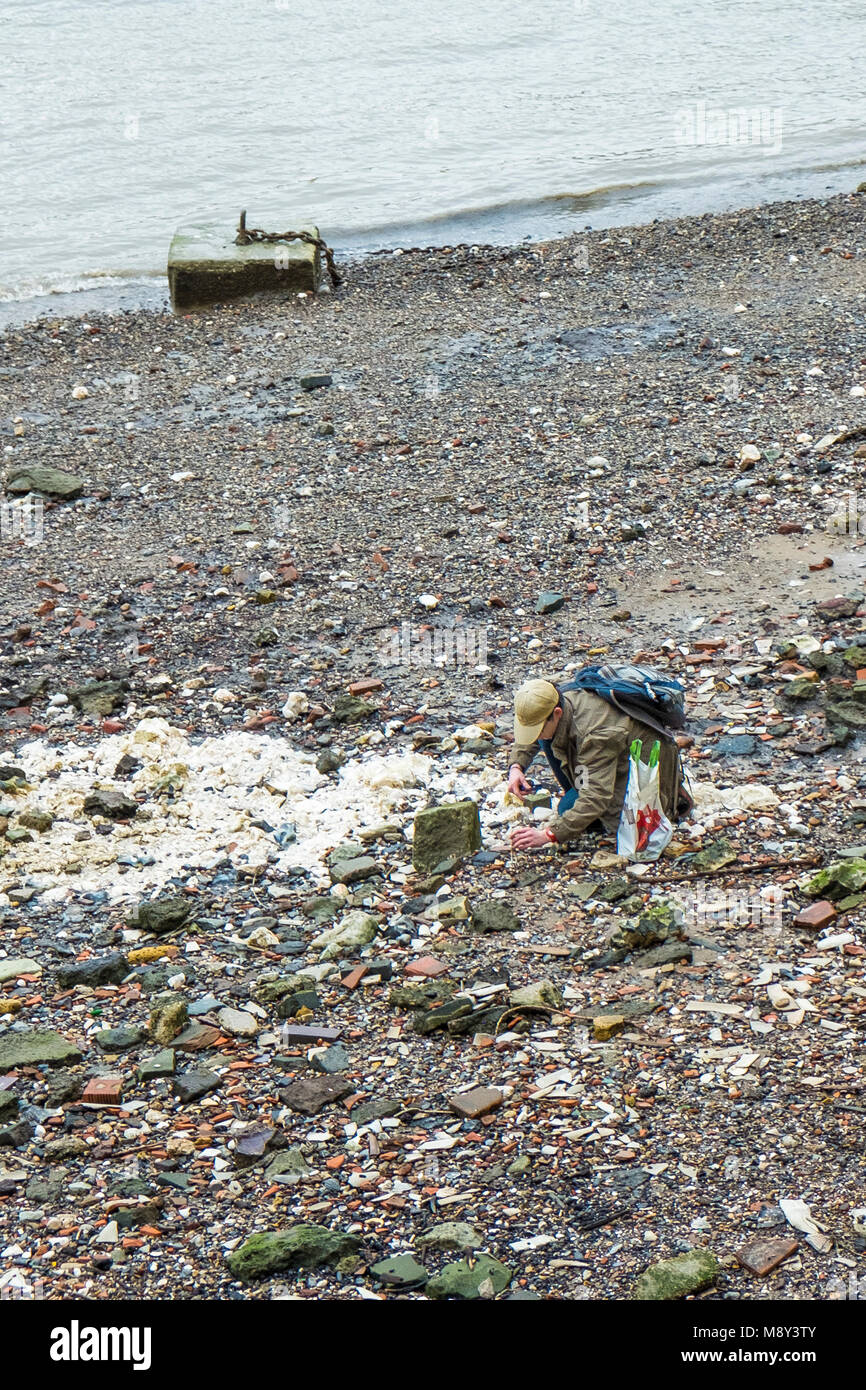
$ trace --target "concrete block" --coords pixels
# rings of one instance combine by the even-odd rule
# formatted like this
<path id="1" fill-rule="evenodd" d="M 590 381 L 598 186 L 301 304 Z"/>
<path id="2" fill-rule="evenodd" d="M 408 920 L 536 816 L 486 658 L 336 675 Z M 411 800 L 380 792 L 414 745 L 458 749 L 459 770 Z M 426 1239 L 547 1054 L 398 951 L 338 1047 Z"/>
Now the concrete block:
<path id="1" fill-rule="evenodd" d="M 189 225 L 178 229 L 171 242 L 168 259 L 168 275 L 172 306 L 175 311 L 203 308 L 214 303 L 258 293 L 316 292 L 320 281 L 321 269 L 319 248 L 301 241 L 281 242 L 253 242 L 240 246 L 235 244 L 237 223 Z M 303 221 L 290 229 L 319 235 L 318 227 Z"/>

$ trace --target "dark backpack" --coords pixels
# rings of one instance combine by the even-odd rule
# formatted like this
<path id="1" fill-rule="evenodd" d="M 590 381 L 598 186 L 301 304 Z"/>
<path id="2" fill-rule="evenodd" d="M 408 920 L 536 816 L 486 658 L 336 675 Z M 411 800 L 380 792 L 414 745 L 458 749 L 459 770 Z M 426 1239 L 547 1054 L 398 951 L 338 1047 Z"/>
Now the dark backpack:
<path id="1" fill-rule="evenodd" d="M 582 667 L 568 683 L 559 687 L 561 692 L 586 691 L 597 695 L 630 717 L 648 724 L 669 738 L 672 731 L 685 728 L 684 689 L 678 682 L 666 679 L 650 667 L 631 665 L 602 665 Z"/>

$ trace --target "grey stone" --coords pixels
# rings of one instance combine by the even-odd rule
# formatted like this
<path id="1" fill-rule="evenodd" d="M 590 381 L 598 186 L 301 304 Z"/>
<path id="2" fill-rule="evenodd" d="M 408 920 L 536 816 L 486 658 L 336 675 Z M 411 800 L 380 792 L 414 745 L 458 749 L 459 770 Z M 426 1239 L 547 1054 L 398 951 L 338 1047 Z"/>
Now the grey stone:
<path id="1" fill-rule="evenodd" d="M 360 856 L 352 859 L 341 859 L 332 864 L 329 869 L 332 883 L 343 884 L 349 884 L 362 881 L 371 877 L 379 871 L 379 865 L 376 859 L 370 856 Z"/>
<path id="2" fill-rule="evenodd" d="M 488 899 L 470 905 L 471 919 L 474 930 L 480 933 L 521 930 L 521 922 L 507 902 L 496 899 Z"/>
<path id="3" fill-rule="evenodd" d="M 109 984 L 120 984 L 130 971 L 126 958 L 121 952 L 108 955 L 60 966 L 57 971 L 56 980 L 61 989 L 65 989 L 80 985 L 85 985 L 91 988 Z"/>
<path id="4" fill-rule="evenodd" d="M 174 1089 L 183 1104 L 197 1100 L 220 1085 L 221 1079 L 217 1074 L 205 1069 L 200 1070 L 191 1070 L 177 1075 L 174 1080 Z"/>
<path id="5" fill-rule="evenodd" d="M 348 1069 L 351 1064 L 349 1056 L 345 1048 L 340 1044 L 332 1044 L 321 1052 L 314 1054 L 312 1058 L 312 1064 L 316 1070 L 329 1075 L 338 1074 Z"/>
<path id="6" fill-rule="evenodd" d="M 110 1053 L 115 1053 L 127 1050 L 136 1046 L 142 1041 L 145 1035 L 143 1030 L 136 1026 L 122 1026 L 115 1028 L 105 1029 L 95 1034 L 93 1040 L 102 1051 Z"/>
<path id="7" fill-rule="evenodd" d="M 537 1008 L 544 1008 L 557 1010 L 562 1008 L 562 996 L 560 991 L 550 980 L 543 980 L 511 991 L 510 998 L 510 1004 L 514 1006 Z"/>
<path id="8" fill-rule="evenodd" d="M 40 963 L 30 958 L 24 957 L 22 958 L 12 958 L 0 960 L 0 985 L 23 975 L 39 974 L 43 971 Z"/>
<path id="9" fill-rule="evenodd" d="M 346 761 L 346 755 L 341 749 L 325 748 L 318 756 L 316 760 L 316 769 L 323 775 L 337 772 Z"/>
<path id="10" fill-rule="evenodd" d="M 8 1121 L 16 1114 L 19 1104 L 19 1100 L 17 1096 L 10 1091 L 0 1091 L 0 1119 L 4 1124 Z"/>
<path id="11" fill-rule="evenodd" d="M 720 757 L 729 756 L 746 756 L 754 753 L 756 746 L 756 739 L 749 735 L 734 735 L 720 738 L 715 746 L 715 754 Z"/>
<path id="12" fill-rule="evenodd" d="M 226 1007 L 220 1010 L 218 1017 L 218 1024 L 221 1029 L 233 1036 L 248 1037 L 255 1037 L 259 1031 L 259 1024 L 253 1015 L 247 1012 Z"/>
<path id="13" fill-rule="evenodd" d="M 212 994 L 208 994 L 192 1003 L 187 1006 L 187 1012 L 190 1017 L 196 1017 L 202 1014 L 209 1013 L 215 1008 L 220 1008 L 220 1001 Z"/>
<path id="14" fill-rule="evenodd" d="M 342 955 L 345 950 L 360 947 L 371 943 L 378 931 L 379 919 L 361 910 L 353 910 L 346 914 L 334 927 L 327 929 L 315 937 L 311 943 L 312 948 L 322 951 L 325 960 Z"/>
<path id="15" fill-rule="evenodd" d="M 360 1126 L 372 1123 L 373 1121 L 395 1116 L 403 1107 L 403 1102 L 395 1099 L 382 1099 L 362 1103 L 353 1108 L 351 1115 L 353 1121 Z"/>
<path id="16" fill-rule="evenodd" d="M 511 1269 L 489 1255 L 481 1255 L 473 1263 L 466 1259 L 446 1265 L 439 1274 L 429 1281 L 426 1291 L 429 1298 L 438 1299 L 456 1298 L 463 1300 L 473 1300 L 485 1297 L 480 1287 L 489 1281 L 494 1295 L 503 1292 L 511 1281 Z"/>
<path id="17" fill-rule="evenodd" d="M 158 935 L 177 929 L 185 923 L 191 912 L 191 905 L 188 899 L 182 897 L 175 896 L 141 902 L 138 906 L 136 924 L 141 930 Z"/>
<path id="18" fill-rule="evenodd" d="M 565 604 L 566 600 L 564 596 L 554 591 L 545 591 L 540 594 L 535 606 L 535 611 L 537 614 L 546 615 L 552 614 L 560 610 Z"/>
<path id="19" fill-rule="evenodd" d="M 173 1075 L 175 1070 L 175 1051 L 169 1048 L 165 1048 L 152 1057 L 144 1060 L 139 1065 L 138 1072 L 140 1080 L 146 1080 Z"/>
<path id="20" fill-rule="evenodd" d="M 448 1252 L 471 1251 L 479 1248 L 483 1241 L 482 1233 L 468 1222 L 455 1221 L 439 1223 L 417 1237 L 417 1243 L 421 1246 Z"/>
<path id="21" fill-rule="evenodd" d="M 81 495 L 84 485 L 83 479 L 74 475 L 44 464 L 31 463 L 10 466 L 6 483 L 6 491 L 14 495 L 36 492 L 66 500 L 73 499 Z"/>
<path id="22" fill-rule="evenodd" d="M 98 790 L 90 794 L 85 798 L 83 808 L 85 813 L 91 815 L 100 815 L 109 819 L 129 819 L 135 816 L 138 810 L 138 803 L 120 791 L 110 790 Z"/>
<path id="23" fill-rule="evenodd" d="M 306 901 L 301 906 L 301 910 L 304 915 L 312 919 L 317 923 L 332 919 L 343 907 L 342 899 L 330 896 L 320 896 Z"/>
<path id="24" fill-rule="evenodd" d="M 82 1061 L 82 1054 L 77 1046 L 56 1032 L 44 1030 L 24 1032 L 8 1032 L 0 1037 L 0 1071 L 9 1071 L 21 1066 L 45 1064 L 50 1065 L 67 1065 Z"/>
<path id="25" fill-rule="evenodd" d="M 295 1146 L 286 1150 L 275 1153 L 266 1165 L 265 1174 L 268 1179 L 279 1177 L 286 1179 L 293 1178 L 299 1180 L 310 1175 L 312 1171 L 300 1149 Z"/>
<path id="26" fill-rule="evenodd" d="M 405 1288 L 418 1287 L 427 1282 L 429 1272 L 409 1253 L 379 1261 L 370 1267 L 371 1275 L 386 1284 Z"/>
<path id="27" fill-rule="evenodd" d="M 22 1147 L 27 1143 L 34 1133 L 34 1125 L 29 1120 L 23 1119 L 0 1129 L 0 1147 L 10 1147 L 17 1148 Z"/>

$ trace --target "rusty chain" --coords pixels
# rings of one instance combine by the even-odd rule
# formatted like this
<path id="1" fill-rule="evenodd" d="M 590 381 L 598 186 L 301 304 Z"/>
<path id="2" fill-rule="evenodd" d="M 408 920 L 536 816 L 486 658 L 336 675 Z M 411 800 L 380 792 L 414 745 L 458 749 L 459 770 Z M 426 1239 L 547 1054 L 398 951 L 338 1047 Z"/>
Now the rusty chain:
<path id="1" fill-rule="evenodd" d="M 271 233 L 258 229 L 248 229 L 246 225 L 246 210 L 241 210 L 235 245 L 246 245 L 252 242 L 270 243 L 297 240 L 316 246 L 324 253 L 331 282 L 335 287 L 342 283 L 342 278 L 337 271 L 332 251 L 323 239 L 306 232 L 289 231 L 282 233 Z"/>

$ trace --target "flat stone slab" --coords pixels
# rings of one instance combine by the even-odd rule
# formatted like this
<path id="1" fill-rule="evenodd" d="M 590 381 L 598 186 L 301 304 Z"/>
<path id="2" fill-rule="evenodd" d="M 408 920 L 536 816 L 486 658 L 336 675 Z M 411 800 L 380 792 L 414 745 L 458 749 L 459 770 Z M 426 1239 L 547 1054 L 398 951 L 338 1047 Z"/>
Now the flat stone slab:
<path id="1" fill-rule="evenodd" d="M 0 1040 L 0 1071 L 11 1070 L 19 1066 L 44 1064 L 51 1065 L 73 1064 L 82 1061 L 82 1053 L 75 1044 L 53 1031 L 33 1031 L 24 1033 L 6 1033 Z"/>
<path id="2" fill-rule="evenodd" d="M 317 292 L 321 271 L 319 248 L 301 241 L 281 242 L 254 242 L 241 246 L 236 245 L 237 224 L 199 223 L 178 228 L 169 249 L 167 270 L 173 310 L 178 311 L 205 307 L 214 303 L 258 293 Z M 320 236 L 316 225 L 288 218 L 291 229 Z M 285 218 L 276 230 L 284 230 Z"/>
<path id="3" fill-rule="evenodd" d="M 314 1115 L 326 1105 L 335 1102 L 352 1092 L 354 1086 L 345 1080 L 331 1079 L 326 1076 L 311 1078 L 303 1078 L 282 1089 L 279 1093 L 280 1098 L 285 1105 L 301 1114 Z"/>
<path id="4" fill-rule="evenodd" d="M 42 965 L 34 959 L 24 957 L 0 960 L 0 984 L 13 980 L 23 975 L 36 974 L 42 974 Z"/>
<path id="5" fill-rule="evenodd" d="M 427 1282 L 429 1272 L 410 1253 L 385 1259 L 371 1266 L 370 1273 L 376 1278 L 386 1284 L 402 1287 L 416 1287 Z"/>
<path id="6" fill-rule="evenodd" d="M 188 1103 L 198 1099 L 220 1085 L 220 1078 L 218 1074 L 207 1070 L 184 1072 L 175 1077 L 174 1084 L 175 1093 L 180 1099 L 182 1103 Z"/>

